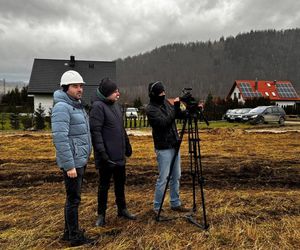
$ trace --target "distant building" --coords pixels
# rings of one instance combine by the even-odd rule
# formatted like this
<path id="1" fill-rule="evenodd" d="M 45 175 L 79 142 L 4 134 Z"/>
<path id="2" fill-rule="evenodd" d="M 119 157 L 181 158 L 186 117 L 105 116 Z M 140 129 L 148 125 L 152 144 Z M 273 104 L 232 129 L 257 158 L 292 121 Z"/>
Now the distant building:
<path id="1" fill-rule="evenodd" d="M 290 81 L 283 81 L 253 80 L 236 80 L 233 85 L 227 97 L 233 99 L 237 98 L 238 101 L 244 103 L 246 99 L 256 97 L 262 97 L 269 98 L 274 104 L 282 107 L 285 106 L 292 106 L 297 104 L 295 103 L 300 103 L 300 98 Z"/>
<path id="2" fill-rule="evenodd" d="M 75 60 L 75 56 L 70 56 L 70 60 L 46 59 L 34 59 L 28 90 L 28 94 L 34 97 L 34 110 L 36 110 L 41 102 L 42 107 L 45 108 L 47 115 L 49 110 L 53 105 L 53 94 L 55 90 L 60 89 L 60 79 L 63 73 L 68 70 L 75 70 L 81 74 L 86 84 L 84 88 L 83 99 L 84 102 L 90 105 L 91 98 L 94 94 L 95 90 L 99 84 L 101 79 L 108 77 L 114 81 L 116 81 L 116 66 L 115 62 L 99 61 L 93 61 Z"/>

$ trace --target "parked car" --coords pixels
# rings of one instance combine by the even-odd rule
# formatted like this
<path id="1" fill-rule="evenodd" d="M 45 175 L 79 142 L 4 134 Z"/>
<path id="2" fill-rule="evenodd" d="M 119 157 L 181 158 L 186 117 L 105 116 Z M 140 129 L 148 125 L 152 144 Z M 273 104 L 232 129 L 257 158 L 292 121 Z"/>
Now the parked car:
<path id="1" fill-rule="evenodd" d="M 253 109 L 250 108 L 241 108 L 243 109 L 239 109 L 239 111 L 235 114 L 234 115 L 234 121 L 238 122 L 242 122 L 243 121 L 243 117 Z"/>
<path id="2" fill-rule="evenodd" d="M 248 121 L 253 124 L 260 124 L 272 122 L 278 122 L 278 123 L 283 125 L 285 121 L 285 116 L 286 116 L 285 112 L 281 107 L 275 106 L 258 106 L 245 115 L 243 118 L 244 121 Z"/>
<path id="3" fill-rule="evenodd" d="M 225 114 L 224 113 L 223 119 L 229 121 L 228 118 L 229 120 L 229 116 L 233 111 L 233 109 L 228 109 Z"/>
<path id="4" fill-rule="evenodd" d="M 137 118 L 138 116 L 137 108 L 132 107 L 128 107 L 130 108 L 127 108 L 125 114 L 127 118 Z"/>
<path id="5" fill-rule="evenodd" d="M 233 109 L 228 115 L 227 121 L 228 120 L 230 122 L 241 122 L 242 120 L 243 115 L 247 113 L 252 109 L 250 108 L 243 108 L 239 109 Z"/>
<path id="6" fill-rule="evenodd" d="M 232 122 L 236 121 L 235 120 L 236 115 L 238 115 L 238 112 L 241 110 L 239 109 L 235 109 L 231 110 L 231 111 L 228 115 L 227 121 Z"/>

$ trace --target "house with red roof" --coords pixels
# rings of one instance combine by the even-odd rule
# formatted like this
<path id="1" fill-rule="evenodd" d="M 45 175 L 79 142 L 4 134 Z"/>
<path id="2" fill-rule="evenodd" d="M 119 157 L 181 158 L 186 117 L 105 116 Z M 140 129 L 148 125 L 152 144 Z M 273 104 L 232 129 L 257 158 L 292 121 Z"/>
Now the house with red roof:
<path id="1" fill-rule="evenodd" d="M 233 99 L 237 98 L 238 101 L 244 103 L 246 99 L 250 98 L 259 97 L 269 98 L 274 104 L 282 107 L 285 106 L 292 106 L 297 104 L 295 103 L 300 103 L 300 98 L 290 81 L 279 81 L 273 80 L 275 81 L 265 80 L 236 80 L 233 85 L 227 97 Z"/>

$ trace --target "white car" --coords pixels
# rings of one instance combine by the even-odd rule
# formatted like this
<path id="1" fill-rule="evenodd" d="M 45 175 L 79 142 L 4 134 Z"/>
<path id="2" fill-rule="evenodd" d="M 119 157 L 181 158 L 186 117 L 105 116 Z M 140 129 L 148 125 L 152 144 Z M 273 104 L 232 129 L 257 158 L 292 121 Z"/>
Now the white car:
<path id="1" fill-rule="evenodd" d="M 125 114 L 127 118 L 136 118 L 138 117 L 137 108 L 131 107 L 126 109 L 126 113 Z"/>

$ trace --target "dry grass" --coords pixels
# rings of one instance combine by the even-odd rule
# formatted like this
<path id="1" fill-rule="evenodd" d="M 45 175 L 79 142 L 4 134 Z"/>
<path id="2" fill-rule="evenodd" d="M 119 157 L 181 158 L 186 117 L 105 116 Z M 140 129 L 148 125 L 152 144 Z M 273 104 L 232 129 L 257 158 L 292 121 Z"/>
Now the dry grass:
<path id="1" fill-rule="evenodd" d="M 206 180 L 205 193 L 207 214 L 210 227 L 208 231 L 204 231 L 187 222 L 180 214 L 171 212 L 168 206 L 168 196 L 164 206 L 166 214 L 179 217 L 175 220 L 157 223 L 152 213 L 152 205 L 154 186 L 157 172 L 152 140 L 150 136 L 131 137 L 134 153 L 128 162 L 126 194 L 129 209 L 138 215 L 138 221 L 128 221 L 116 217 L 113 190 L 110 190 L 106 226 L 102 228 L 94 227 L 97 204 L 96 194 L 97 190 L 97 174 L 91 159 L 86 175 L 86 181 L 84 185 L 80 210 L 80 222 L 82 227 L 86 229 L 88 235 L 97 239 L 96 245 L 80 247 L 84 249 L 237 249 L 300 249 L 300 162 L 299 158 L 300 148 L 300 134 L 291 132 L 283 134 L 262 133 L 249 133 L 241 129 L 215 129 L 201 131 L 203 168 Z M 55 164 L 54 152 L 50 134 L 42 133 L 4 133 L 0 135 L 0 249 L 56 249 L 67 248 L 67 244 L 59 240 L 63 229 L 63 209 L 65 196 L 62 176 Z M 188 164 L 187 146 L 185 141 L 181 151 L 183 164 L 181 198 L 188 205 L 192 205 L 191 181 Z M 202 223 L 201 206 L 198 200 L 197 220 Z M 201 197 L 198 189 L 197 198 Z"/>

